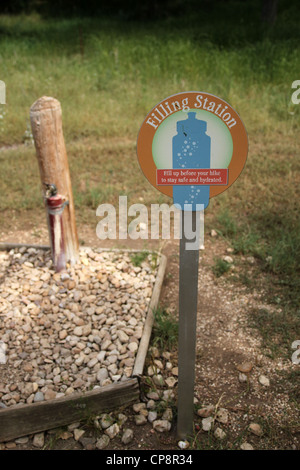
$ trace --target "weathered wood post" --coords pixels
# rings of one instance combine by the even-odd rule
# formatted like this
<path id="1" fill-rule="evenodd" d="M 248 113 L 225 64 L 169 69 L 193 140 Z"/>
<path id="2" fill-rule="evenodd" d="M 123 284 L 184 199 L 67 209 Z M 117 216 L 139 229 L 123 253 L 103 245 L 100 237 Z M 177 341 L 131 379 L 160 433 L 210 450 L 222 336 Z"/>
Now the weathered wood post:
<path id="1" fill-rule="evenodd" d="M 66 262 L 73 264 L 77 262 L 79 249 L 72 190 L 66 150 L 62 128 L 62 114 L 60 102 L 52 97 L 44 96 L 40 98 L 31 106 L 30 113 L 31 126 L 36 150 L 43 192 L 45 195 L 45 184 L 55 185 L 59 194 L 63 195 L 63 200 L 67 203 L 64 207 L 62 214 L 63 236 Z M 46 204 L 46 209 L 50 241 L 51 243 L 51 228 L 49 222 L 49 214 Z"/>

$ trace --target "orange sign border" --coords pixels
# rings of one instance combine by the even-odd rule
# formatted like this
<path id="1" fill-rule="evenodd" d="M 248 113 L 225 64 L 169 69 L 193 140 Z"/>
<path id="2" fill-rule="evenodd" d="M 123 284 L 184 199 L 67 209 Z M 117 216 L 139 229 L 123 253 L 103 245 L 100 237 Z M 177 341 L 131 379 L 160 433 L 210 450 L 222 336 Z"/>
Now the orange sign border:
<path id="1" fill-rule="evenodd" d="M 231 161 L 228 167 L 229 173 L 228 184 L 223 186 L 210 186 L 210 198 L 222 193 L 232 185 L 241 173 L 245 165 L 248 152 L 248 138 L 246 129 L 240 117 L 237 113 L 227 102 L 216 96 L 205 92 L 197 91 L 191 91 L 189 92 L 183 92 L 169 96 L 159 103 L 155 105 L 145 118 L 139 132 L 137 142 L 137 154 L 139 163 L 142 171 L 152 186 L 168 196 L 173 197 L 173 186 L 158 186 L 156 183 L 156 166 L 153 159 L 152 150 L 152 145 L 154 136 L 160 124 L 156 121 L 157 129 L 147 123 L 147 119 L 152 119 L 152 113 L 161 105 L 166 108 L 168 103 L 172 98 L 181 102 L 187 97 L 189 104 L 197 102 L 197 96 L 201 95 L 203 100 L 207 99 L 212 100 L 218 105 L 222 105 L 227 107 L 226 112 L 230 113 L 232 118 L 237 122 L 232 128 L 228 128 L 231 134 L 233 142 L 233 153 Z M 219 115 L 209 110 L 205 109 L 207 111 Z M 173 114 L 183 109 L 181 109 L 172 113 Z M 189 106 L 192 108 L 195 106 Z"/>

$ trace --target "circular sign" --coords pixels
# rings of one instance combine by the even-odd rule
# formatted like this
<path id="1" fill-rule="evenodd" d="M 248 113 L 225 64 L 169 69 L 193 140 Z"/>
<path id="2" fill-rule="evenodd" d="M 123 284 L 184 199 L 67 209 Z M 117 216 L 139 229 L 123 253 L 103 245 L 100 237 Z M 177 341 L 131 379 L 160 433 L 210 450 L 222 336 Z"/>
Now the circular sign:
<path id="1" fill-rule="evenodd" d="M 144 174 L 151 184 L 160 191 L 174 199 L 174 203 L 179 205 L 190 204 L 194 211 L 196 203 L 204 204 L 204 208 L 208 206 L 209 199 L 225 191 L 239 176 L 246 162 L 248 147 L 247 133 L 243 123 L 236 111 L 225 101 L 213 95 L 203 92 L 183 92 L 164 99 L 149 112 L 142 125 L 137 139 L 137 151 L 139 163 Z"/>

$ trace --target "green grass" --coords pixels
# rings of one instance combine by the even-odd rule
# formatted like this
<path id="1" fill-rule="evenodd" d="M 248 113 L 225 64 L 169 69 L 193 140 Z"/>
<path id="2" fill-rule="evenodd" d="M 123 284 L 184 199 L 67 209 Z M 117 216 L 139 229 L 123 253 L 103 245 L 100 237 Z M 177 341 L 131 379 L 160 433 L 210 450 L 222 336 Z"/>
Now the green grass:
<path id="1" fill-rule="evenodd" d="M 267 274 L 279 276 L 272 280 L 278 288 L 282 287 L 282 292 L 286 301 L 288 301 L 295 306 L 299 305 L 300 297 L 299 269 L 300 263 L 300 223 L 297 219 L 297 214 L 292 212 L 280 213 L 271 213 L 263 209 L 258 216 L 251 215 L 246 219 L 239 219 L 228 212 L 228 210 L 222 211 L 217 219 L 219 233 L 229 241 L 237 254 L 256 256 L 260 263 L 261 269 Z"/>
<path id="2" fill-rule="evenodd" d="M 226 273 L 230 270 L 230 264 L 226 261 L 220 258 L 216 258 L 215 261 L 215 262 L 212 268 L 213 271 L 216 276 L 219 277 Z"/>
<path id="3" fill-rule="evenodd" d="M 236 253 L 254 256 L 257 260 L 256 274 L 247 274 L 247 267 L 241 272 L 238 279 L 249 288 L 255 285 L 256 289 L 260 287 L 257 282 L 256 276 L 264 275 L 263 285 L 264 297 L 267 302 L 277 305 L 278 309 L 272 313 L 264 309 L 254 309 L 249 319 L 249 325 L 257 329 L 262 337 L 262 349 L 273 358 L 280 356 L 291 357 L 291 343 L 300 336 L 300 225 L 294 212 L 272 213 L 264 209 L 258 216 L 249 215 L 248 219 L 241 219 L 231 214 L 226 210 L 220 213 L 218 220 L 219 233 L 230 242 Z M 213 268 L 215 275 L 220 276 L 227 271 L 225 262 L 218 258 Z"/>
<path id="4" fill-rule="evenodd" d="M 171 350 L 177 345 L 178 339 L 178 323 L 172 314 L 168 313 L 164 308 L 158 308 L 154 313 L 154 322 L 152 336 L 152 344 L 157 347 L 161 349 L 162 351 L 167 350 Z"/>
<path id="5" fill-rule="evenodd" d="M 123 22 L 117 19 L 97 18 L 45 19 L 37 15 L 25 16 L 0 16 L 1 79 L 5 81 L 7 90 L 6 114 L 0 136 L 0 141 L 6 144 L 22 142 L 27 127 L 30 106 L 42 95 L 54 96 L 62 102 L 65 134 L 67 141 L 84 136 L 129 136 L 134 139 L 145 116 L 154 105 L 166 96 L 184 90 L 204 90 L 222 97 L 235 107 L 242 117 L 249 131 L 268 132 L 274 129 L 290 131 L 297 127 L 300 117 L 299 108 L 291 103 L 291 84 L 298 76 L 300 61 L 298 50 L 299 34 L 295 27 L 297 23 L 291 6 L 287 11 L 290 30 L 295 34 L 287 36 L 286 24 L 279 20 L 274 30 L 265 31 L 260 27 L 258 11 L 250 5 L 248 12 L 242 2 L 234 2 L 234 7 L 220 5 L 218 16 L 214 12 L 206 13 L 199 24 L 199 18 L 182 17 L 180 22 L 171 19 L 153 23 Z M 238 20 L 236 24 L 232 24 L 235 15 Z"/>
<path id="6" fill-rule="evenodd" d="M 281 378 L 279 381 L 279 388 L 280 392 L 287 393 L 291 402 L 294 403 L 297 409 L 300 410 L 300 370 L 298 369 L 290 371 L 278 371 L 278 373 Z M 297 421 L 297 423 L 299 429 L 299 424 Z M 296 420 L 298 418 L 295 416 Z"/>
<path id="7" fill-rule="evenodd" d="M 141 251 L 143 252 L 134 253 L 130 255 L 131 260 L 134 266 L 138 267 L 148 258 L 149 254 L 149 252 L 147 251 Z"/>
<path id="8" fill-rule="evenodd" d="M 223 236 L 225 239 L 229 240 L 236 254 L 251 255 L 259 257 L 264 256 L 261 237 L 259 231 L 256 231 L 255 227 L 250 226 L 248 220 L 239 221 L 232 216 L 226 207 L 224 211 L 220 212 L 217 218 L 217 222 L 219 229 L 219 234 Z"/>
<path id="9" fill-rule="evenodd" d="M 265 353 L 273 359 L 279 356 L 283 356 L 290 360 L 293 352 L 291 348 L 293 341 L 298 337 L 300 329 L 300 317 L 299 312 L 294 312 L 287 308 L 283 308 L 281 311 L 271 312 L 263 308 L 253 310 L 249 320 L 249 325 L 258 329 L 262 338 L 262 347 Z"/>

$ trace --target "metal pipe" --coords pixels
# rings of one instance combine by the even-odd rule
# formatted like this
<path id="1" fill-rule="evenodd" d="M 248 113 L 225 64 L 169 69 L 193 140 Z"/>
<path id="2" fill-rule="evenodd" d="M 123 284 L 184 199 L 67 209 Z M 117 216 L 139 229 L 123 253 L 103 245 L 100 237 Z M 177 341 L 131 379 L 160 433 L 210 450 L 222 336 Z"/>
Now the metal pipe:
<path id="1" fill-rule="evenodd" d="M 57 193 L 56 185 L 45 183 L 46 189 L 45 201 L 47 210 L 48 218 L 49 231 L 53 263 L 56 273 L 66 268 L 66 258 L 64 240 L 62 215 L 64 208 L 68 202 L 67 201 L 63 201 L 63 197 Z"/>

